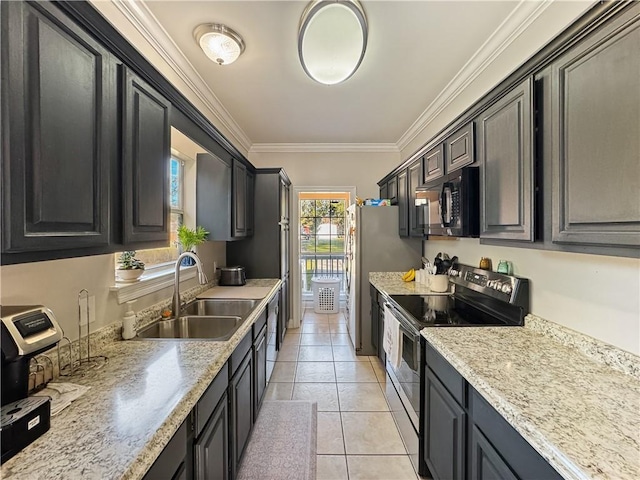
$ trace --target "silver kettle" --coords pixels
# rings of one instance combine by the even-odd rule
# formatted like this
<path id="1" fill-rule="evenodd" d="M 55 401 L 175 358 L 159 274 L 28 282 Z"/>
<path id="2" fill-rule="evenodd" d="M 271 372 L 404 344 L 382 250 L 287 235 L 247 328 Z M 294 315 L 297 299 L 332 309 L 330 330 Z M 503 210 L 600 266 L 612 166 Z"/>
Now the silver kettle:
<path id="1" fill-rule="evenodd" d="M 246 277 L 245 268 L 241 266 L 232 266 L 230 267 L 224 267 L 220 268 L 221 273 L 219 283 L 220 286 L 241 286 L 246 284 Z"/>

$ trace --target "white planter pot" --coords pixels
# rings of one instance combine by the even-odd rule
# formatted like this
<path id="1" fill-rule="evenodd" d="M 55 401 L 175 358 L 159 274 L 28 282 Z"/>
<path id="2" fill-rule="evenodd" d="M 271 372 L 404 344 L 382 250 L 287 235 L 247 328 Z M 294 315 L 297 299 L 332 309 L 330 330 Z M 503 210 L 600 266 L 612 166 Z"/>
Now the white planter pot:
<path id="1" fill-rule="evenodd" d="M 139 277 L 144 273 L 144 269 L 136 269 L 124 270 L 118 269 L 117 272 L 118 281 L 123 282 L 134 282 L 138 281 Z"/>

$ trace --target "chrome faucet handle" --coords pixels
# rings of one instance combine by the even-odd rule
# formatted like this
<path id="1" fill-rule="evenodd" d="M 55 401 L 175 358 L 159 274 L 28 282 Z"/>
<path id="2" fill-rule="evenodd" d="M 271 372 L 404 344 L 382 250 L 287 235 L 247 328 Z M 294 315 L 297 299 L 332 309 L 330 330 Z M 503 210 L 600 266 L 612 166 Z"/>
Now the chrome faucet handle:
<path id="1" fill-rule="evenodd" d="M 199 282 L 202 286 L 203 285 L 207 284 L 209 282 L 208 278 L 202 269 L 198 272 Z"/>

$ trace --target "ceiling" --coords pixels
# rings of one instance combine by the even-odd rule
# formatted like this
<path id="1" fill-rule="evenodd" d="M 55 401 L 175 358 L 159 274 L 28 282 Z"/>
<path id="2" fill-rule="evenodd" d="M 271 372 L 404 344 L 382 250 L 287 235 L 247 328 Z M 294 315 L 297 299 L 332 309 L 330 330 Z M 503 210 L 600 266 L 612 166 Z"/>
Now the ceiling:
<path id="1" fill-rule="evenodd" d="M 326 86 L 315 82 L 306 76 L 299 62 L 297 51 L 297 34 L 300 17 L 308 1 L 266 1 L 149 1 L 138 5 L 144 11 L 147 24 L 156 23 L 155 37 L 174 58 L 201 93 L 210 98 L 219 115 L 247 148 L 257 144 L 398 144 L 424 112 L 437 101 L 467 63 L 479 55 L 485 43 L 503 29 L 505 20 L 526 1 L 362 1 L 369 25 L 369 38 L 365 57 L 358 71 L 342 85 Z M 224 23 L 245 38 L 246 50 L 234 64 L 220 67 L 208 59 L 195 42 L 192 32 L 200 23 Z"/>

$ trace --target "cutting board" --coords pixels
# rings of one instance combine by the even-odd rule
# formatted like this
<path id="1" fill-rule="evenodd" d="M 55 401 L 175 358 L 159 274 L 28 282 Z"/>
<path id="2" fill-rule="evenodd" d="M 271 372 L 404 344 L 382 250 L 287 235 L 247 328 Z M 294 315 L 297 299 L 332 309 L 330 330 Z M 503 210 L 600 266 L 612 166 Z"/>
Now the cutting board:
<path id="1" fill-rule="evenodd" d="M 236 299 L 262 299 L 268 295 L 272 288 L 268 287 L 242 286 L 238 287 L 234 286 L 218 286 L 205 291 L 197 296 L 197 298 L 202 299 L 213 298 Z"/>

